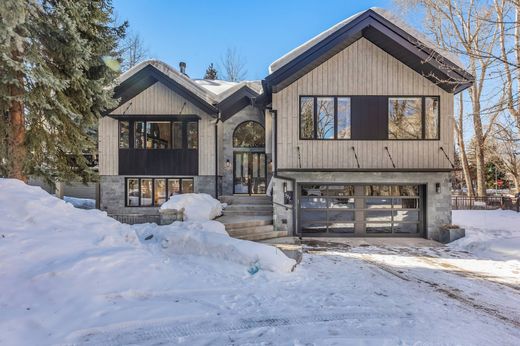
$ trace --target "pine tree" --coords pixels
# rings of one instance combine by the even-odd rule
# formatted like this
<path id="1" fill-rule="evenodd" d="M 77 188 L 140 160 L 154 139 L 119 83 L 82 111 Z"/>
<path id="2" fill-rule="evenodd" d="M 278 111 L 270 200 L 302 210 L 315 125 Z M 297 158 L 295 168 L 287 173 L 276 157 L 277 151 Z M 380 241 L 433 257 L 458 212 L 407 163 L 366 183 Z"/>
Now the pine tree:
<path id="1" fill-rule="evenodd" d="M 211 63 L 206 70 L 204 77 L 204 79 L 214 80 L 218 79 L 218 72 L 214 66 L 214 65 L 215 64 Z"/>
<path id="2" fill-rule="evenodd" d="M 0 79 L 0 90 L 11 90 L 10 96 L 0 100 L 0 108 L 8 113 L 8 120 L 13 119 L 13 106 L 17 106 L 16 90 L 22 90 L 25 137 L 22 146 L 22 172 L 17 171 L 11 155 L 2 155 L 13 152 L 13 144 L 17 142 L 8 138 L 17 138 L 12 122 L 4 120 L 1 128 L 8 132 L 6 150 L 2 150 L 0 168 L 3 174 L 12 177 L 31 175 L 41 176 L 50 182 L 78 179 L 85 181 L 92 179 L 94 173 L 88 155 L 96 151 L 95 128 L 99 117 L 107 109 L 115 105 L 112 96 L 112 91 L 107 88 L 119 74 L 113 66 L 118 57 L 116 53 L 118 41 L 124 36 L 126 25 L 115 25 L 113 21 L 111 0 L 43 0 L 5 0 L 24 14 L 21 19 L 5 26 L 12 29 L 8 38 L 0 37 L 0 70 L 9 72 L 9 77 Z M 18 39 L 23 42 L 18 55 L 13 53 L 14 44 L 6 44 Z M 10 63 L 18 58 L 22 66 Z M 4 20 L 2 9 L 2 26 Z"/>

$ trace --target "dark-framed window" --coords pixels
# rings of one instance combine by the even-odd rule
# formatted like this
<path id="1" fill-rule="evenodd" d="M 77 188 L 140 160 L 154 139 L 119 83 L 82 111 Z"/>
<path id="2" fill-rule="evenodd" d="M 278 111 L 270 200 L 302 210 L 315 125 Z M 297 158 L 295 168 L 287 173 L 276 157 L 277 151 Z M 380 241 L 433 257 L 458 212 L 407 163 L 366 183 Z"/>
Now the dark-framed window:
<path id="1" fill-rule="evenodd" d="M 414 140 L 431 139 L 435 140 L 439 139 L 440 114 L 439 107 L 440 106 L 439 97 L 429 96 L 416 96 L 412 97 L 388 97 L 388 139 L 395 140 Z"/>
<path id="2" fill-rule="evenodd" d="M 198 121 L 194 120 L 171 121 L 169 120 L 154 120 L 139 119 L 135 120 L 119 120 L 119 149 L 147 149 L 151 150 L 162 149 L 198 149 Z"/>
<path id="3" fill-rule="evenodd" d="M 350 139 L 351 128 L 351 106 L 350 97 L 324 96 L 300 96 L 300 139 L 307 139 L 332 140 L 337 139 Z"/>
<path id="4" fill-rule="evenodd" d="M 265 148 L 265 130 L 263 126 L 259 123 L 255 121 L 246 121 L 239 124 L 235 129 L 233 133 L 233 148 Z"/>
<path id="5" fill-rule="evenodd" d="M 125 203 L 126 207 L 158 207 L 168 200 L 173 194 L 192 193 L 194 189 L 193 178 L 174 178 L 170 177 L 158 178 L 132 177 L 130 178 L 126 178 L 125 187 L 126 192 Z"/>

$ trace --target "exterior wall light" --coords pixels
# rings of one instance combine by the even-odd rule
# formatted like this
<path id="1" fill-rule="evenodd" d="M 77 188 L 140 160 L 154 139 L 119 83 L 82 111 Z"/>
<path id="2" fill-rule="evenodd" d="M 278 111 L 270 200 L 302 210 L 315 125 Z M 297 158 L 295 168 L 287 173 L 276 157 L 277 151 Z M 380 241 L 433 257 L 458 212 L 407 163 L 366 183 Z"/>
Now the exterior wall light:
<path id="1" fill-rule="evenodd" d="M 225 168 L 228 169 L 231 167 L 231 164 L 229 159 L 227 159 L 225 163 Z"/>
<path id="2" fill-rule="evenodd" d="M 441 193 L 441 185 L 440 183 L 436 183 L 435 186 L 435 190 L 437 194 Z"/>

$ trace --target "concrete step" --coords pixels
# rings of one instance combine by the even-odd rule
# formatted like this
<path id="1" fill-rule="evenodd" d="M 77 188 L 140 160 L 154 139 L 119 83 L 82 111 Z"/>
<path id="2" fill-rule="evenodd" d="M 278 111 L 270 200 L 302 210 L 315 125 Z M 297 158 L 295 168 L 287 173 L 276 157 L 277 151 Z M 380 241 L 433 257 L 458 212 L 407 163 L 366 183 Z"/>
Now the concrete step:
<path id="1" fill-rule="evenodd" d="M 289 234 L 288 233 L 287 231 L 270 231 L 272 232 L 258 233 L 250 234 L 242 236 L 238 236 L 235 238 L 246 240 L 256 241 L 261 240 L 276 238 L 281 237 L 285 237 Z"/>
<path id="2" fill-rule="evenodd" d="M 229 235 L 233 237 L 240 237 L 253 234 L 266 233 L 274 231 L 274 227 L 271 223 L 271 225 L 266 225 L 251 227 L 237 228 L 228 230 L 226 229 Z"/>
<path id="3" fill-rule="evenodd" d="M 273 213 L 272 209 L 270 210 L 227 210 L 227 209 L 223 211 L 223 215 L 226 216 L 247 216 L 251 217 L 258 216 L 271 216 L 272 218 Z"/>
<path id="4" fill-rule="evenodd" d="M 233 195 L 235 196 L 220 196 L 219 199 L 222 203 L 227 203 L 228 205 L 237 204 L 271 204 L 271 197 L 267 196 L 237 196 Z"/>
<path id="5" fill-rule="evenodd" d="M 254 211 L 273 210 L 273 208 L 272 204 L 231 204 L 233 205 L 229 205 L 223 210 L 226 211 L 230 210 L 237 211 L 250 211 L 248 210 Z"/>
<path id="6" fill-rule="evenodd" d="M 231 230 L 246 228 L 252 228 L 260 226 L 270 225 L 274 224 L 272 218 L 265 218 L 263 219 L 251 220 L 249 221 L 223 222 L 225 226 L 226 230 L 230 231 Z M 219 219 L 216 220 L 219 221 Z"/>

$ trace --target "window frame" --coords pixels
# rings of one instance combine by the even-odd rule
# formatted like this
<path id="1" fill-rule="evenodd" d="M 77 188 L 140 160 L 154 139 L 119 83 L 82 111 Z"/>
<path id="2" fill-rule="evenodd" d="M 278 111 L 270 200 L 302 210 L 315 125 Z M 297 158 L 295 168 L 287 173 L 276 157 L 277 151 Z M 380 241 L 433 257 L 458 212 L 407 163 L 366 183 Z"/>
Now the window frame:
<path id="1" fill-rule="evenodd" d="M 441 138 L 441 99 L 440 95 L 355 95 L 343 95 L 339 94 L 335 95 L 313 95 L 303 94 L 298 96 L 298 137 L 300 141 L 380 141 L 384 140 L 393 141 L 439 141 Z M 350 121 L 351 127 L 353 123 L 352 104 L 352 100 L 355 98 L 361 96 L 374 96 L 386 98 L 386 119 L 389 120 L 388 103 L 390 98 L 420 98 L 422 103 L 421 108 L 421 138 L 415 139 L 390 139 L 388 131 L 389 127 L 387 122 L 387 139 L 352 139 L 353 134 L 352 127 L 350 134 L 350 138 L 338 138 L 338 98 L 350 98 Z M 327 139 L 323 138 L 317 138 L 317 97 L 334 97 L 334 138 Z M 304 98 L 313 98 L 313 138 L 306 138 L 302 136 L 301 125 L 302 127 L 301 114 L 302 108 L 301 99 Z M 426 116 L 426 98 L 434 98 L 438 100 L 437 119 L 437 138 L 426 138 L 426 128 L 425 124 Z"/>
<path id="2" fill-rule="evenodd" d="M 194 177 L 186 176 L 154 177 L 148 177 L 144 176 L 136 177 L 131 177 L 125 177 L 125 190 L 124 195 L 125 203 L 125 207 L 132 208 L 156 208 L 161 206 L 155 204 L 155 188 L 156 180 L 165 180 L 166 186 L 165 185 L 166 198 L 165 202 L 168 202 L 169 197 L 168 179 L 179 179 L 179 194 L 184 194 L 182 185 L 183 181 L 188 180 L 192 181 L 193 190 L 195 188 Z M 151 205 L 142 205 L 141 200 L 141 181 L 142 179 L 152 180 Z M 133 179 L 138 181 L 138 205 L 128 205 L 128 181 Z"/>

